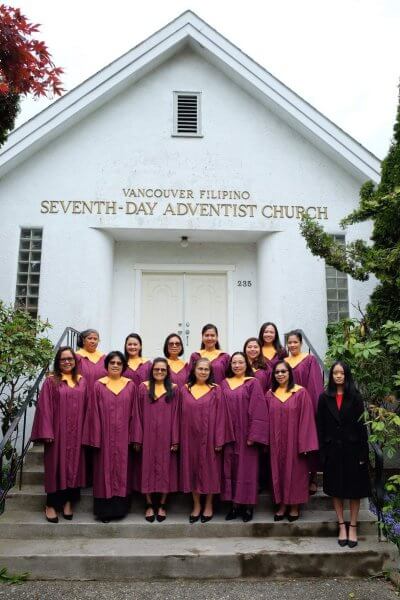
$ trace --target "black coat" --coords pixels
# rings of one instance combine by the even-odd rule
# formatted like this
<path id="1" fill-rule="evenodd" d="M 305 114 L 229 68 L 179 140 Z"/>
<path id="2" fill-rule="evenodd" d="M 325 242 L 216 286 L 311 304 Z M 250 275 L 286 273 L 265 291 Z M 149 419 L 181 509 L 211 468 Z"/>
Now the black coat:
<path id="1" fill-rule="evenodd" d="M 356 499 L 365 497 L 370 495 L 370 489 L 368 469 L 368 435 L 366 426 L 360 417 L 364 411 L 363 401 L 359 393 L 344 398 L 340 411 L 337 407 L 336 398 L 329 396 L 325 391 L 319 398 L 317 417 L 317 424 L 320 448 L 320 458 L 323 471 L 323 489 L 326 494 L 340 498 Z"/>

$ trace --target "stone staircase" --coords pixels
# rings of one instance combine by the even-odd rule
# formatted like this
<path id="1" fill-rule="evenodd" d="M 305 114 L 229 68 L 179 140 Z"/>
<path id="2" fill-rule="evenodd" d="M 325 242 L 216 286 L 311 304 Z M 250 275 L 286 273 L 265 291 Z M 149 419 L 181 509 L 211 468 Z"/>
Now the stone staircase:
<path id="1" fill-rule="evenodd" d="M 331 499 L 319 491 L 303 510 L 299 521 L 292 523 L 286 521 L 274 523 L 270 494 L 262 493 L 252 522 L 244 523 L 240 520 L 228 522 L 224 520 L 226 507 L 220 507 L 217 515 L 208 523 L 189 524 L 190 498 L 179 495 L 170 498 L 167 519 L 164 523 L 147 523 L 143 516 L 143 501 L 139 496 L 133 497 L 131 511 L 125 519 L 107 524 L 95 521 L 92 514 L 91 490 L 84 490 L 80 502 L 76 507 L 73 521 L 60 520 L 58 524 L 46 523 L 43 515 L 44 497 L 43 482 L 43 448 L 35 445 L 27 455 L 22 490 L 15 488 L 9 493 L 4 514 L 0 518 L 0 565 L 14 572 L 28 571 L 32 579 L 105 580 L 169 579 L 176 578 L 213 579 L 247 577 L 279 579 L 309 577 L 362 577 L 375 575 L 391 568 L 398 562 L 398 550 L 389 542 L 378 542 L 375 517 L 368 509 L 368 501 L 363 501 L 359 524 L 359 544 L 355 549 L 339 548 L 336 539 L 337 530 L 336 518 L 331 506 Z"/>

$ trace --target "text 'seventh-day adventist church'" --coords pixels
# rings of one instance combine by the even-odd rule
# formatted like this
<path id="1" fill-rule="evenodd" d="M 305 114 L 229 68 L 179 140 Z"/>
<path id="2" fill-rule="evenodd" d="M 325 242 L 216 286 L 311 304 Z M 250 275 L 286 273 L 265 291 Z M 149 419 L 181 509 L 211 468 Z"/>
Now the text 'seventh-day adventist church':
<path id="1" fill-rule="evenodd" d="M 282 332 L 301 326 L 320 352 L 324 349 L 326 323 L 356 312 L 355 304 L 365 305 L 373 284 L 357 282 L 331 269 L 310 254 L 298 229 L 303 212 L 320 221 L 329 233 L 340 236 L 369 238 L 369 229 L 361 224 L 344 233 L 338 222 L 357 205 L 359 188 L 366 179 L 379 180 L 379 160 L 192 12 L 185 13 L 70 92 L 14 132 L 0 155 L 1 282 L 0 297 L 9 303 L 17 300 L 53 323 L 55 339 L 67 325 L 80 329 L 95 327 L 100 331 L 103 349 L 120 348 L 129 331 L 141 332 L 148 357 L 161 353 L 164 336 L 172 331 L 183 332 L 187 355 L 199 346 L 201 326 L 210 321 L 219 325 L 222 346 L 229 351 L 240 349 L 246 336 L 256 335 L 262 321 L 273 320 Z"/>

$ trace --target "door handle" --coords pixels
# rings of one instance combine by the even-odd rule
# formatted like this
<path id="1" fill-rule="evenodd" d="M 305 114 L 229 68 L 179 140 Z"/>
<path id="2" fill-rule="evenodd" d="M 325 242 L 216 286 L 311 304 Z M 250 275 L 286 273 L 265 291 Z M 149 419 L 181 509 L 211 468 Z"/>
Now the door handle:
<path id="1" fill-rule="evenodd" d="M 188 347 L 188 342 L 190 331 L 191 330 L 187 329 L 185 330 L 186 338 L 186 344 Z"/>
<path id="2" fill-rule="evenodd" d="M 186 322 L 186 327 L 189 327 L 190 325 L 190 323 L 188 322 Z"/>

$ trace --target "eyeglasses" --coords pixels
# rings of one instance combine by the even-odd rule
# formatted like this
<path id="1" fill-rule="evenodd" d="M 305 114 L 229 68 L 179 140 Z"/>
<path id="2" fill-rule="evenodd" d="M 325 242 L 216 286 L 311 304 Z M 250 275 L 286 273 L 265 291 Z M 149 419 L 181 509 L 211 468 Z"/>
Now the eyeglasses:
<path id="1" fill-rule="evenodd" d="M 109 365 L 118 366 L 122 366 L 123 364 L 122 362 L 118 361 L 111 361 L 110 360 Z"/>
<path id="2" fill-rule="evenodd" d="M 181 342 L 177 341 L 179 342 L 168 342 L 168 345 L 171 346 L 181 346 Z"/>
<path id="3" fill-rule="evenodd" d="M 283 374 L 288 373 L 288 370 L 277 370 L 274 372 L 276 376 L 276 374 Z"/>
<path id="4" fill-rule="evenodd" d="M 60 363 L 73 362 L 75 362 L 75 358 L 71 357 L 67 358 L 61 358 L 59 359 Z"/>
<path id="5" fill-rule="evenodd" d="M 165 368 L 160 368 L 154 367 L 153 370 L 153 372 L 167 372 L 167 369 Z"/>

